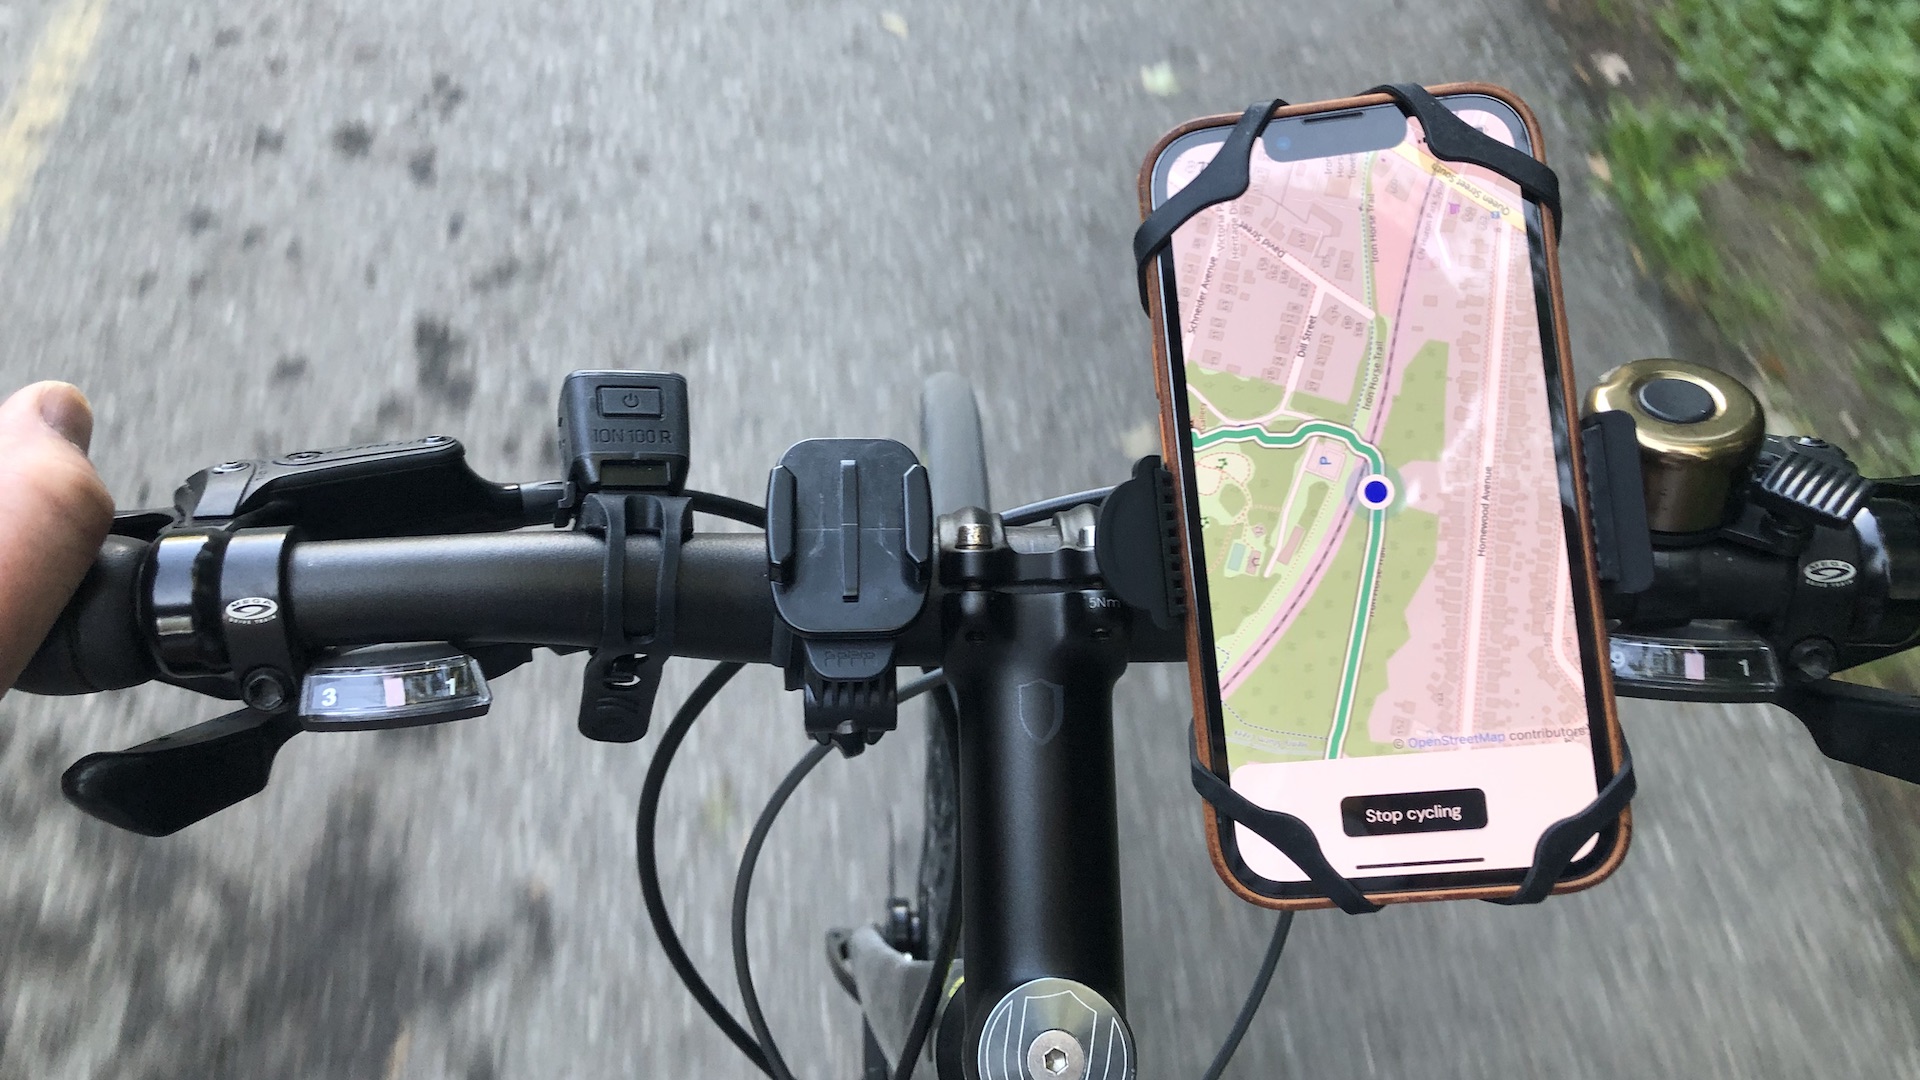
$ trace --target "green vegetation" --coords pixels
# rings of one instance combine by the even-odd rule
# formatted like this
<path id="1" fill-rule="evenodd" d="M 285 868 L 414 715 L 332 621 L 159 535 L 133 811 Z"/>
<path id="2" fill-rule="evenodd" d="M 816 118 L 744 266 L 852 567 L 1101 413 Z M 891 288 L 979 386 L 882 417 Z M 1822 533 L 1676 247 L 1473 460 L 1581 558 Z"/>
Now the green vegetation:
<path id="1" fill-rule="evenodd" d="M 1331 565 L 1287 633 L 1265 663 L 1258 665 L 1232 696 L 1230 703 L 1242 717 L 1258 718 L 1257 723 L 1269 732 L 1297 732 L 1314 737 L 1316 750 L 1291 754 L 1235 745 L 1229 755 L 1232 768 L 1254 761 L 1314 760 L 1322 757 L 1338 697 L 1367 536 L 1363 521 L 1356 519 L 1345 535 Z"/>
<path id="2" fill-rule="evenodd" d="M 1611 188 L 1643 251 L 1658 263 L 1670 288 L 1688 299 L 1720 301 L 1719 287 L 1726 277 L 1719 248 L 1709 232 L 1701 201 L 1708 187 L 1724 179 L 1743 159 L 1744 142 L 1732 132 L 1724 108 L 1709 113 L 1659 102 L 1642 107 L 1622 98 L 1614 101 L 1604 147 L 1612 170 Z"/>
<path id="3" fill-rule="evenodd" d="M 1264 416 L 1279 405 L 1284 395 L 1284 387 L 1263 380 L 1246 378 L 1223 372 L 1205 371 L 1192 363 L 1187 368 L 1187 380 L 1190 388 L 1197 391 L 1214 406 L 1215 414 L 1226 413 L 1225 419 L 1231 422 L 1243 422 Z"/>
<path id="4" fill-rule="evenodd" d="M 1330 485 L 1320 481 L 1307 481 L 1303 489 L 1304 501 L 1296 519 L 1303 527 L 1317 517 L 1328 493 Z"/>
<path id="5" fill-rule="evenodd" d="M 1380 441 L 1381 454 L 1390 462 L 1439 461 L 1445 433 L 1446 386 L 1448 347 L 1445 341 L 1429 341 L 1416 352 L 1402 377 L 1402 390 L 1397 396 Z"/>
<path id="6" fill-rule="evenodd" d="M 1332 400 L 1296 390 L 1289 406 L 1291 411 L 1322 418 L 1345 424 L 1351 424 L 1354 412 L 1352 405 L 1339 403 Z"/>
<path id="7" fill-rule="evenodd" d="M 1232 443 L 1237 452 L 1244 454 L 1253 461 L 1253 473 L 1248 490 L 1254 508 L 1268 508 L 1274 519 L 1294 485 L 1296 476 L 1300 474 L 1305 455 L 1304 448 L 1282 449 L 1263 446 L 1251 441 Z M 1258 522 L 1271 528 L 1274 522 L 1271 518 Z"/>
<path id="8" fill-rule="evenodd" d="M 1353 711 L 1344 751 L 1348 757 L 1377 756 L 1392 752 L 1390 740 L 1376 741 L 1368 723 L 1377 701 L 1388 685 L 1388 660 L 1411 639 L 1407 610 L 1416 591 L 1434 565 L 1440 516 L 1424 511 L 1408 509 L 1390 519 L 1392 544 L 1384 547 L 1379 573 L 1379 586 L 1355 692 Z"/>
<path id="9" fill-rule="evenodd" d="M 1614 104 L 1605 140 L 1614 195 L 1637 232 L 1642 251 L 1656 262 L 1678 294 L 1697 303 L 1737 339 L 1741 321 L 1772 316 L 1779 306 L 1757 277 L 1731 273 L 1721 263 L 1710 213 L 1702 213 L 1714 187 L 1729 178 L 1746 182 L 1751 148 L 1788 161 L 1795 175 L 1779 198 L 1751 206 L 1817 269 L 1817 280 L 1874 327 L 1867 341 L 1852 343 L 1860 378 L 1885 387 L 1907 419 L 1920 419 L 1920 234 L 1920 0 L 1674 0 L 1658 17 L 1659 28 L 1673 49 L 1677 75 L 1694 100 L 1687 103 Z M 1745 186 L 1765 190 L 1764 178 Z"/>
<path id="10" fill-rule="evenodd" d="M 1247 497 L 1245 489 L 1237 485 L 1230 484 L 1220 490 L 1217 497 L 1223 514 L 1230 520 L 1237 520 L 1246 508 Z"/>

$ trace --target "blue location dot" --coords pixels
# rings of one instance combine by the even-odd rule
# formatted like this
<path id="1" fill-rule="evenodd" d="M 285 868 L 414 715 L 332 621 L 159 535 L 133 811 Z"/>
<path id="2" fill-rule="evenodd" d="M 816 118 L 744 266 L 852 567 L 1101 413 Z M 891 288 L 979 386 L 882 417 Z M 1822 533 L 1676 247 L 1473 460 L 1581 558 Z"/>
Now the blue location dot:
<path id="1" fill-rule="evenodd" d="M 1391 483 L 1386 477 L 1375 475 L 1362 480 L 1359 490 L 1360 501 L 1368 508 L 1375 510 L 1383 509 L 1392 502 L 1394 495 Z"/>

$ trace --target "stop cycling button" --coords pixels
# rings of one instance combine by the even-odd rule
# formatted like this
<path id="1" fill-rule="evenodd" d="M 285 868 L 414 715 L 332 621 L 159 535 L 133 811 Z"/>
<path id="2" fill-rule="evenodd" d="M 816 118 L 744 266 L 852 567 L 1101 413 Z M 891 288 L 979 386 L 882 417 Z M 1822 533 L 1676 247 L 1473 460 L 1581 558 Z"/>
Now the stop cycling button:
<path id="1" fill-rule="evenodd" d="M 629 387 L 611 386 L 598 388 L 598 405 L 600 414 L 607 417 L 628 416 L 656 418 L 662 416 L 662 399 L 660 389 L 652 387 Z"/>
<path id="2" fill-rule="evenodd" d="M 1351 796 L 1340 801 L 1344 832 L 1351 837 L 1481 829 L 1487 825 L 1486 794 L 1480 789 L 1456 789 L 1440 791 Z"/>

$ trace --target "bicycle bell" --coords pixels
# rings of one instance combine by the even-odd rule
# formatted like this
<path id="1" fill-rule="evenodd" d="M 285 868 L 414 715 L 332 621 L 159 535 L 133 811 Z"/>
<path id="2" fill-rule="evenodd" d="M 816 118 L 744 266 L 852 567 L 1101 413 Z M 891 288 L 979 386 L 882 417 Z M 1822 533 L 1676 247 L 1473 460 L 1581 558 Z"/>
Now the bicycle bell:
<path id="1" fill-rule="evenodd" d="M 1764 418 L 1758 400 L 1739 380 L 1713 369 L 1677 359 L 1653 358 L 1633 361 L 1608 371 L 1586 394 L 1582 415 L 1618 410 L 1635 420 L 1649 528 L 1658 533 L 1689 533 L 1718 527 L 1725 518 L 1730 492 L 1753 460 L 1763 434 Z"/>

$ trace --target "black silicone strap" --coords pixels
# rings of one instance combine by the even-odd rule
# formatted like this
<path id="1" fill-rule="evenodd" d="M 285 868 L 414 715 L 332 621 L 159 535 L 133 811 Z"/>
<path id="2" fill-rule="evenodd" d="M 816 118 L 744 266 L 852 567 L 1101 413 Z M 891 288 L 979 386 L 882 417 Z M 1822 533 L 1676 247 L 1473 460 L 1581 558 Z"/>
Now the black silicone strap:
<path id="1" fill-rule="evenodd" d="M 1341 909 L 1351 915 L 1378 912 L 1383 906 L 1366 898 L 1354 883 L 1336 871 L 1325 857 L 1311 828 L 1294 815 L 1259 807 L 1236 791 L 1202 762 L 1195 743 L 1191 748 L 1192 783 L 1199 794 L 1228 818 L 1254 832 L 1288 857 Z"/>
<path id="2" fill-rule="evenodd" d="M 1382 906 L 1368 899 L 1352 881 L 1337 872 L 1327 860 L 1311 828 L 1291 814 L 1259 807 L 1233 789 L 1201 761 L 1196 743 L 1191 745 L 1191 781 L 1199 794 L 1230 820 L 1251 830 L 1292 860 L 1337 906 L 1351 915 L 1379 911 Z M 1637 790 L 1630 752 L 1623 754 L 1620 768 L 1586 808 L 1549 826 L 1537 841 L 1533 861 L 1514 896 L 1491 899 L 1487 902 L 1508 906 L 1539 903 L 1546 898 L 1583 846 L 1623 812 Z"/>
<path id="3" fill-rule="evenodd" d="M 1538 903 L 1547 896 L 1583 846 L 1622 813 L 1637 790 L 1630 752 L 1626 751 L 1623 744 L 1623 755 L 1619 769 L 1586 808 L 1549 826 L 1541 835 L 1536 845 L 1533 862 L 1515 895 L 1503 898 L 1490 898 L 1488 902 L 1509 906 Z"/>
<path id="4" fill-rule="evenodd" d="M 1470 126 L 1417 83 L 1379 85 L 1367 92 L 1388 95 L 1404 113 L 1419 121 L 1429 149 L 1437 158 L 1483 166 L 1514 181 L 1526 197 L 1546 207 L 1553 220 L 1556 238 L 1562 229 L 1562 207 L 1557 175 L 1541 161 Z M 1278 99 L 1248 108 L 1207 166 L 1179 192 L 1151 212 L 1136 231 L 1133 244 L 1142 308 L 1148 311 L 1148 264 L 1164 249 L 1178 229 L 1199 212 L 1211 206 L 1239 198 L 1249 188 L 1251 148 L 1284 100 Z"/>
<path id="5" fill-rule="evenodd" d="M 1148 264 L 1171 240 L 1175 232 L 1191 218 L 1208 207 L 1239 198 L 1249 187 L 1251 149 L 1277 109 L 1287 104 L 1284 100 L 1276 99 L 1248 108 L 1207 166 L 1176 194 L 1154 210 L 1135 232 L 1133 246 L 1143 310 L 1148 310 Z"/>
<path id="6" fill-rule="evenodd" d="M 1562 224 L 1562 209 L 1557 175 L 1542 162 L 1527 153 L 1506 145 L 1468 124 L 1417 83 L 1378 85 L 1367 92 L 1390 95 L 1403 111 L 1419 121 L 1431 153 L 1444 160 L 1480 165 L 1513 180 L 1526 196 L 1550 210 L 1558 237 Z"/>

